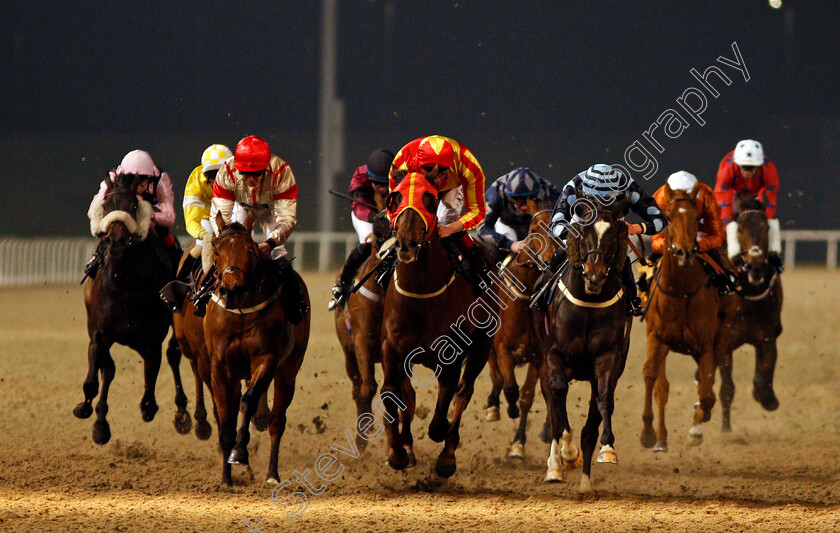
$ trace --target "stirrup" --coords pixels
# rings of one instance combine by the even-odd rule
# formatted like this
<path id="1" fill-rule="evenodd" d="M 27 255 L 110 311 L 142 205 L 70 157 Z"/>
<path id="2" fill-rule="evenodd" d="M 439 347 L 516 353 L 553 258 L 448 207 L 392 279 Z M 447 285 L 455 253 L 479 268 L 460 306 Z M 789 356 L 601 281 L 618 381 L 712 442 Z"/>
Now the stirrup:
<path id="1" fill-rule="evenodd" d="M 628 299 L 628 305 L 627 314 L 636 317 L 642 317 L 644 314 L 644 308 L 642 307 L 641 300 L 638 296 Z"/>
<path id="2" fill-rule="evenodd" d="M 331 288 L 332 298 L 328 304 L 328 310 L 332 311 L 339 307 L 347 300 L 350 287 L 340 281 Z"/>

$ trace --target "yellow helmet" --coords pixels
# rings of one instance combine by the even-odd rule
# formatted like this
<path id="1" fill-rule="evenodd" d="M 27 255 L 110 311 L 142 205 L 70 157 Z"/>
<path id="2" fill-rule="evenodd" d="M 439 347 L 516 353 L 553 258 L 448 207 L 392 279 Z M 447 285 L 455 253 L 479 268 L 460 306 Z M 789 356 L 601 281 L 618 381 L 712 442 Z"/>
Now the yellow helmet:
<path id="1" fill-rule="evenodd" d="M 214 144 L 210 146 L 203 152 L 201 160 L 202 166 L 202 172 L 206 172 L 219 169 L 225 160 L 233 156 L 232 151 L 227 146 L 219 144 Z"/>

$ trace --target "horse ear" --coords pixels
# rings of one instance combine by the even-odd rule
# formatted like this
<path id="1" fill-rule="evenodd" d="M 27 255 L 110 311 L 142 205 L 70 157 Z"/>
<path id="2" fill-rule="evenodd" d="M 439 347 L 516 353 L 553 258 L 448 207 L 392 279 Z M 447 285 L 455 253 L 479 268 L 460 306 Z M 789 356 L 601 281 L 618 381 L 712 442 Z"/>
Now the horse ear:
<path id="1" fill-rule="evenodd" d="M 248 210 L 244 221 L 244 225 L 249 233 L 253 232 L 253 228 L 256 218 L 256 214 L 254 210 Z"/>
<path id="2" fill-rule="evenodd" d="M 402 193 L 398 191 L 394 191 L 389 194 L 386 199 L 385 204 L 387 209 L 389 213 L 393 214 L 402 202 Z"/>
<path id="3" fill-rule="evenodd" d="M 422 196 L 422 202 L 424 206 L 429 213 L 436 213 L 436 208 L 437 198 L 432 193 L 428 192 L 424 192 Z"/>
<path id="4" fill-rule="evenodd" d="M 216 224 L 219 231 L 220 233 L 227 225 L 221 212 L 218 212 L 216 216 Z"/>
<path id="5" fill-rule="evenodd" d="M 692 188 L 690 192 L 690 197 L 691 195 L 692 200 L 696 200 L 699 194 L 701 188 L 701 184 L 698 180 Z"/>
<path id="6" fill-rule="evenodd" d="M 663 189 L 667 197 L 669 197 L 673 196 L 674 191 L 673 190 L 667 182 L 666 182 Z"/>

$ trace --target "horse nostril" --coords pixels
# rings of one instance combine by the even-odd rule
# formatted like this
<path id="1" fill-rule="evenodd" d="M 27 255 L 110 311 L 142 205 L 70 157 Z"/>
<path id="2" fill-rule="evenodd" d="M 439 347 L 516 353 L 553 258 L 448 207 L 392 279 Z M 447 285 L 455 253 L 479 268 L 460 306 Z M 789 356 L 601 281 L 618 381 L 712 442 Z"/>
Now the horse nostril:
<path id="1" fill-rule="evenodd" d="M 684 250 L 680 249 L 677 249 L 676 251 L 676 255 L 681 258 L 685 256 L 686 255 Z"/>

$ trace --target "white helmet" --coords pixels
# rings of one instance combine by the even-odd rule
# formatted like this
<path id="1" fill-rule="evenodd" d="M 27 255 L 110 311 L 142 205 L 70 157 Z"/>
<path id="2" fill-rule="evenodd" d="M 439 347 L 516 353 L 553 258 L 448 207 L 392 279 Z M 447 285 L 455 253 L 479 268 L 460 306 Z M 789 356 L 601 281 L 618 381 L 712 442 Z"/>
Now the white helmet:
<path id="1" fill-rule="evenodd" d="M 739 142 L 735 147 L 733 159 L 734 163 L 740 166 L 761 166 L 764 162 L 764 154 L 762 145 L 758 141 L 747 139 Z"/>
<path id="2" fill-rule="evenodd" d="M 233 156 L 232 151 L 227 146 L 219 144 L 213 144 L 204 151 L 201 158 L 202 166 L 202 173 L 219 169 L 224 161 Z"/>
<path id="3" fill-rule="evenodd" d="M 159 177 L 160 172 L 155 165 L 149 153 L 142 150 L 133 150 L 125 155 L 116 171 L 117 174 L 135 174 L 145 176 Z"/>
<path id="4" fill-rule="evenodd" d="M 690 193 L 695 185 L 698 181 L 694 175 L 685 171 L 680 171 L 670 175 L 666 182 L 672 190 L 681 190 Z"/>

